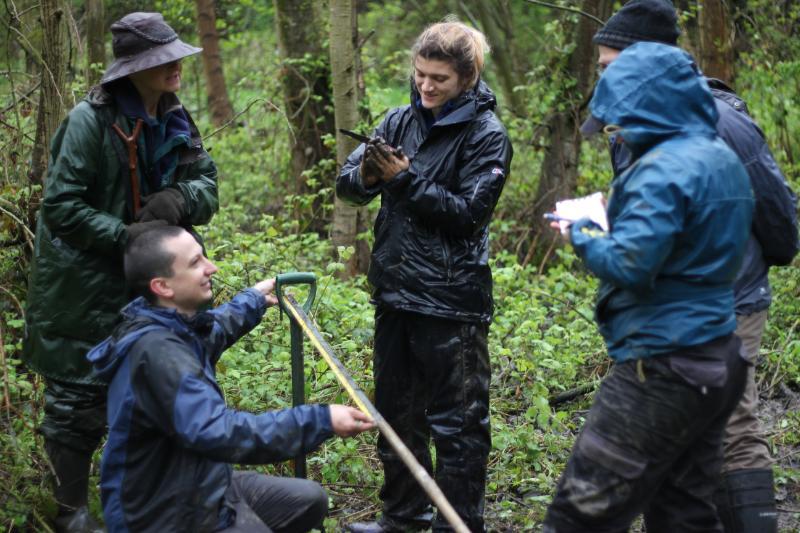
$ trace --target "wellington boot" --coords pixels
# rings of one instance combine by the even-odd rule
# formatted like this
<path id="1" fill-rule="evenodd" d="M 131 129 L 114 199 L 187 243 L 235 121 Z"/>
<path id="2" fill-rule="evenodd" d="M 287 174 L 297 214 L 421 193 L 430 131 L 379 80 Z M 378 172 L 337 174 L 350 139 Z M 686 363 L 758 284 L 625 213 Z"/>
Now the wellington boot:
<path id="1" fill-rule="evenodd" d="M 53 493 L 58 504 L 57 527 L 58 531 L 80 532 L 87 531 L 101 531 L 88 513 L 87 507 L 88 497 L 88 483 L 91 460 L 91 453 L 82 452 L 57 442 L 48 440 L 45 444 L 45 449 L 55 472 L 55 476 Z"/>
<path id="2" fill-rule="evenodd" d="M 777 533 L 777 513 L 775 505 L 775 500 L 773 476 L 771 469 L 746 469 L 730 472 L 724 475 L 722 483 L 714 496 L 714 502 L 717 508 L 718 514 L 726 533 Z"/>

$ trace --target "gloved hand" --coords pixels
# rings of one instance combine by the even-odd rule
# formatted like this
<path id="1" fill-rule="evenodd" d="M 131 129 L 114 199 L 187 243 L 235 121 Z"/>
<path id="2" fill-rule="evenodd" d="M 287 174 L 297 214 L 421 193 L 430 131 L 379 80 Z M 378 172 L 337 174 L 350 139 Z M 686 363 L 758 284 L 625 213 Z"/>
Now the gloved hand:
<path id="1" fill-rule="evenodd" d="M 364 186 L 369 187 L 374 186 L 379 180 L 380 170 L 373 158 L 369 157 L 368 156 L 366 151 L 362 159 L 360 169 L 360 173 Z"/>
<path id="2" fill-rule="evenodd" d="M 184 215 L 184 207 L 185 201 L 182 193 L 176 188 L 169 187 L 155 193 L 142 197 L 141 201 L 142 207 L 136 217 L 136 221 L 145 222 L 157 220 L 162 220 L 166 222 L 170 225 L 178 225 Z"/>
<path id="3" fill-rule="evenodd" d="M 128 236 L 129 241 L 134 239 L 143 233 L 152 229 L 169 225 L 165 220 L 153 220 L 151 221 L 133 223 L 125 226 Z"/>
<path id="4" fill-rule="evenodd" d="M 387 182 L 394 178 L 400 172 L 409 168 L 410 162 L 406 155 L 402 151 L 402 149 L 396 149 L 385 143 L 378 143 L 368 145 L 365 151 L 364 158 L 372 170 L 373 175 L 382 181 Z"/>
<path id="5" fill-rule="evenodd" d="M 376 137 L 367 144 L 362 160 L 360 171 L 363 181 L 366 186 L 372 186 L 380 180 L 387 181 L 393 177 L 401 170 L 408 168 L 408 160 L 402 150 L 402 147 L 396 149 L 390 145 L 381 137 Z"/>

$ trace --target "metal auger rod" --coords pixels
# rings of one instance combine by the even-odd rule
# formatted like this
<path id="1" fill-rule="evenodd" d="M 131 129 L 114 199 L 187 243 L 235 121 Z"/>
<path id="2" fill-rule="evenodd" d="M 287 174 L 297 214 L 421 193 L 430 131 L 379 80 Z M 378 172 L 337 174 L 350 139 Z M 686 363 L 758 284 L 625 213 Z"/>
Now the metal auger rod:
<path id="1" fill-rule="evenodd" d="M 401 459 L 437 508 L 457 533 L 469 533 L 469 529 L 455 511 L 441 490 L 425 469 L 416 459 L 412 453 L 361 390 L 335 355 L 331 347 L 323 338 L 316 326 L 303 309 L 291 295 L 285 295 L 286 309 L 291 315 L 329 366 L 342 386 L 361 411 L 370 416 L 375 422 L 378 429 Z"/>

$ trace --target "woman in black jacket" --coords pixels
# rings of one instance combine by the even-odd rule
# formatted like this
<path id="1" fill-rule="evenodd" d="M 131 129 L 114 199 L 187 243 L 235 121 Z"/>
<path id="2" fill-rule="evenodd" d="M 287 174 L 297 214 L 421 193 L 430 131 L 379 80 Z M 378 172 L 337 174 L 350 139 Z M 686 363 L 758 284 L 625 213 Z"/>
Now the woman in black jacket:
<path id="1" fill-rule="evenodd" d="M 428 471 L 433 470 L 428 445 L 431 435 L 436 449 L 436 482 L 472 531 L 483 531 L 484 490 L 487 458 L 491 445 L 488 398 L 490 375 L 487 336 L 493 309 L 491 272 L 488 263 L 488 225 L 506 178 L 513 152 L 506 131 L 494 113 L 496 98 L 480 78 L 487 46 L 484 35 L 458 22 L 434 23 L 419 36 L 412 50 L 413 74 L 410 105 L 391 110 L 375 132 L 385 143 L 362 145 L 350 155 L 337 180 L 337 195 L 353 204 L 364 205 L 380 194 L 382 204 L 375 223 L 375 241 L 369 273 L 376 310 L 374 369 L 377 407 Z M 379 438 L 378 449 L 386 477 L 380 494 L 384 512 L 378 523 L 350 524 L 353 532 L 379 532 L 429 527 L 432 519 L 428 499 L 384 439 Z M 434 530 L 447 527 L 442 516 L 433 521 Z"/>

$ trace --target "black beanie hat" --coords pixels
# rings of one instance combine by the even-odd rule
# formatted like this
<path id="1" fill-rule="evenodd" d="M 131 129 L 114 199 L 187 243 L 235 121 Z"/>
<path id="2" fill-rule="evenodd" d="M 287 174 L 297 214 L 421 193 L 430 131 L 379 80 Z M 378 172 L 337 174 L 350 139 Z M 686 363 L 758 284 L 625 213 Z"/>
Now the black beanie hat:
<path id="1" fill-rule="evenodd" d="M 654 41 L 676 46 L 680 31 L 677 25 L 677 17 L 675 9 L 670 0 L 631 0 L 609 19 L 605 25 L 593 36 L 593 44 L 602 45 L 619 50 L 623 50 L 634 43 L 640 41 Z"/>

